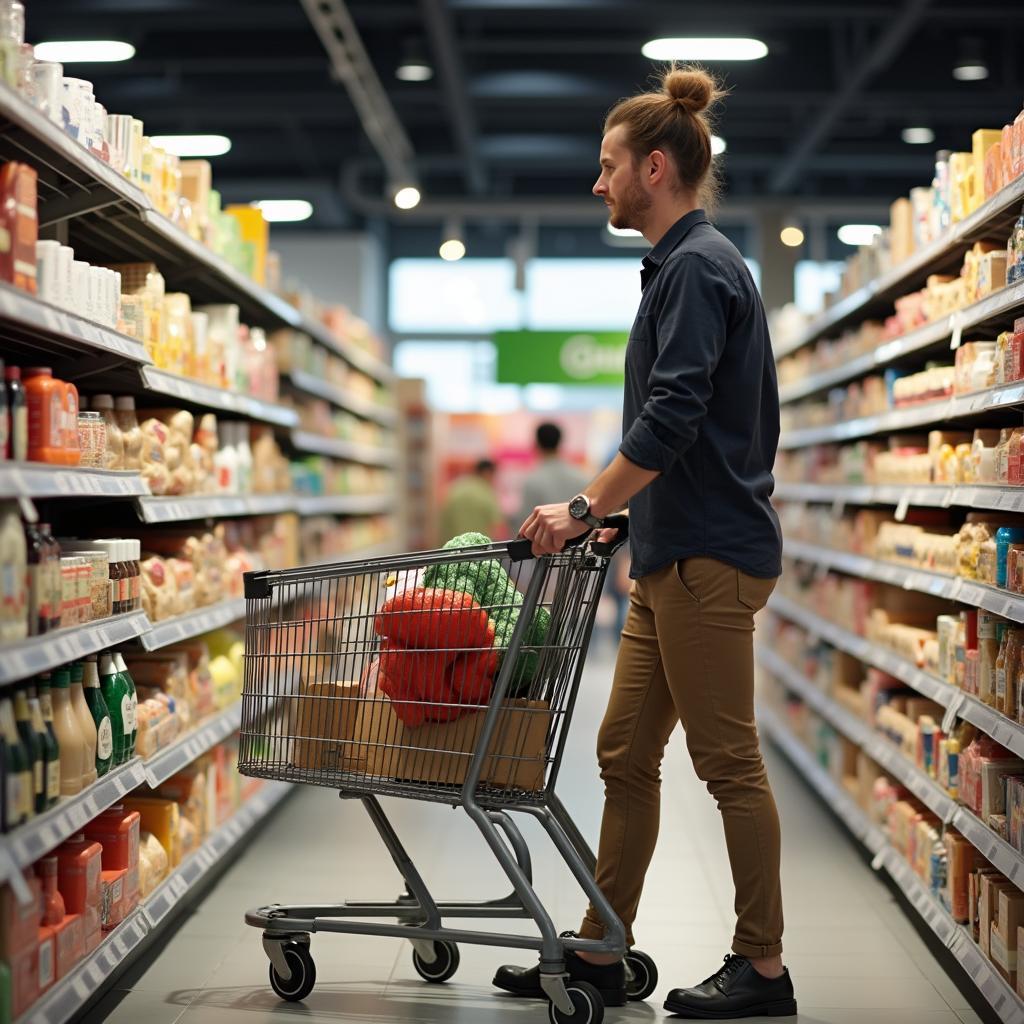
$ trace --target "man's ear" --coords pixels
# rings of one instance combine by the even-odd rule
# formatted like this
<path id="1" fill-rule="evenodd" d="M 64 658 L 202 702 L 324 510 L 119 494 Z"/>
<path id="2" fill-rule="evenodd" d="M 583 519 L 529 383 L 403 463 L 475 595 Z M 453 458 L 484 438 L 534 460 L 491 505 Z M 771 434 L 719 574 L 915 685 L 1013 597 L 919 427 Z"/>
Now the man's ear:
<path id="1" fill-rule="evenodd" d="M 664 151 L 655 149 L 649 154 L 647 159 L 648 165 L 647 179 L 649 184 L 653 185 L 658 183 L 664 176 L 667 171 L 667 157 Z"/>

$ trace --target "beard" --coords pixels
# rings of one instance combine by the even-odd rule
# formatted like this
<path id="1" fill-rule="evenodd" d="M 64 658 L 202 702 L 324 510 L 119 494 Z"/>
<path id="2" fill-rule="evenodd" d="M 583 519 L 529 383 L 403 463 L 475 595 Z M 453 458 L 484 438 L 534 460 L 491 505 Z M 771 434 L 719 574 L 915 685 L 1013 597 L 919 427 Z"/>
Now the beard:
<path id="1" fill-rule="evenodd" d="M 640 183 L 639 173 L 636 173 L 631 179 L 621 196 L 615 199 L 610 219 L 611 226 L 618 229 L 628 229 L 641 230 L 652 202 Z"/>

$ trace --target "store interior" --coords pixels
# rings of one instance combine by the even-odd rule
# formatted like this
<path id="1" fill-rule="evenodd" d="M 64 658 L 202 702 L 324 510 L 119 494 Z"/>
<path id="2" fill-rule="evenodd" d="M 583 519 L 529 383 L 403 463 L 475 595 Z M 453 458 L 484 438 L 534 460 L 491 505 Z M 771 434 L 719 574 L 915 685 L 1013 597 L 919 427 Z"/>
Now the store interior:
<path id="1" fill-rule="evenodd" d="M 560 480 L 592 480 L 615 456 L 622 434 L 624 364 L 648 240 L 612 226 L 593 194 L 604 114 L 675 60 L 700 63 L 726 86 L 711 145 L 723 192 L 711 220 L 742 256 L 768 314 L 782 416 L 773 499 L 784 537 L 782 578 L 756 624 L 757 724 L 782 819 L 787 961 L 806 1024 L 1024 1024 L 1024 330 L 1024 9 L 921 0 L 855 7 L 832 0 L 765 5 L 733 0 L 706 7 L 658 0 L 0 0 L 0 976 L 0 1024 L 334 1021 L 448 1023 L 560 1020 L 552 1007 L 497 994 L 490 983 L 498 964 L 535 962 L 535 922 L 501 912 L 513 949 L 459 941 L 457 971 L 430 978 L 430 940 L 269 924 L 251 912 L 270 903 L 397 900 L 402 925 L 424 924 L 400 905 L 405 886 L 359 797 L 375 794 L 428 882 L 459 901 L 498 899 L 510 882 L 458 802 L 500 660 L 452 720 L 408 721 L 392 695 L 408 758 L 396 768 L 355 747 L 391 703 L 367 696 L 367 674 L 395 649 L 373 616 L 405 574 L 428 574 L 472 501 L 508 572 L 510 609 L 482 645 L 537 644 L 544 672 L 557 660 L 517 617 L 524 599 L 564 613 L 572 628 L 565 688 L 545 695 L 540 781 L 523 782 L 527 754 L 491 749 L 482 784 L 544 803 L 554 786 L 586 843 L 597 842 L 603 795 L 595 751 L 628 599 L 628 550 L 603 559 L 597 590 L 560 588 L 505 554 L 533 506 L 543 423 L 556 426 Z M 641 997 L 603 1019 L 655 1020 L 667 990 L 713 973 L 730 944 L 733 888 L 719 816 L 676 731 L 662 770 L 662 830 L 635 931 L 658 971 Z M 539 823 L 523 816 L 537 894 L 559 930 L 577 927 L 587 898 Z M 311 983 L 297 999 L 262 934 L 284 943 Z M 537 690 L 510 690 L 527 734 Z M 457 745 L 442 771 L 430 743 Z"/>

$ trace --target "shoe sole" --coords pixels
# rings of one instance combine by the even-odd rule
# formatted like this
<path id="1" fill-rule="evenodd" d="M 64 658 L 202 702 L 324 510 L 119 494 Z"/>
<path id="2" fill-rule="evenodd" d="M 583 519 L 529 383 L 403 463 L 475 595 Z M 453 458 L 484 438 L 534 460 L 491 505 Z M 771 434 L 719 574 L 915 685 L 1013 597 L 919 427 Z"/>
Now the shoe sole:
<path id="1" fill-rule="evenodd" d="M 548 1001 L 548 997 L 540 990 L 531 990 L 517 989 L 503 985 L 496 979 L 491 983 L 498 989 L 508 994 L 521 998 Z M 626 994 L 618 991 L 604 990 L 598 989 L 605 1007 L 624 1007 L 628 1001 Z"/>
<path id="2" fill-rule="evenodd" d="M 780 1017 L 797 1015 L 797 1004 L 795 1000 L 783 1000 L 749 1006 L 739 1011 L 719 1012 L 699 1010 L 681 1003 L 666 1002 L 663 1008 L 669 1012 L 687 1019 L 710 1020 L 732 1020 L 750 1017 Z"/>

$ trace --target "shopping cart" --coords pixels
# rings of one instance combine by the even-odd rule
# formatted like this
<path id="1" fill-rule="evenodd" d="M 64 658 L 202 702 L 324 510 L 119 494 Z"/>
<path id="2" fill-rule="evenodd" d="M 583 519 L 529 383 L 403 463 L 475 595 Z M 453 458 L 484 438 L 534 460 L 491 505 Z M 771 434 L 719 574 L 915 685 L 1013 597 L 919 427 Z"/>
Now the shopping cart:
<path id="1" fill-rule="evenodd" d="M 282 571 L 246 573 L 246 645 L 239 770 L 246 775 L 336 788 L 342 797 L 361 799 L 406 885 L 398 900 L 311 906 L 265 905 L 246 914 L 246 923 L 262 929 L 272 988 L 286 1001 L 303 1000 L 316 984 L 309 934 L 327 932 L 402 937 L 412 942 L 414 969 L 427 982 L 445 982 L 459 968 L 458 942 L 537 950 L 550 1021 L 599 1024 L 605 1010 L 596 987 L 567 979 L 564 951 L 624 952 L 624 927 L 593 880 L 595 856 L 554 792 L 599 598 L 611 556 L 626 537 L 626 517 L 616 517 L 621 530 L 614 545 L 589 542 L 531 561 L 529 540 Z M 461 806 L 477 826 L 514 889 L 508 897 L 479 902 L 435 900 L 377 800 L 384 795 Z M 602 942 L 559 933 L 533 887 L 530 851 L 510 812 L 536 817 L 607 926 Z M 625 951 L 628 995 L 640 1001 L 653 993 L 658 976 L 652 959 L 636 949 Z M 533 918 L 540 937 L 446 927 L 443 919 Z"/>

